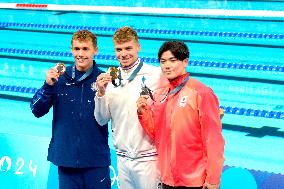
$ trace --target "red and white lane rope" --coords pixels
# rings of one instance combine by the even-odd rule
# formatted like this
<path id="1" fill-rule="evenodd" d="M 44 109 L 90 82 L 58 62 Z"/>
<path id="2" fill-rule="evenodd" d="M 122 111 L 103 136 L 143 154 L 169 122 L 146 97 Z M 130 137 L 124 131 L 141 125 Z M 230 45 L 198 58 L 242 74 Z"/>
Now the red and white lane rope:
<path id="1" fill-rule="evenodd" d="M 0 8 L 21 9 L 40 9 L 58 11 L 77 11 L 90 12 L 113 13 L 122 13 L 141 14 L 162 15 L 160 14 L 167 15 L 191 15 L 214 16 L 226 16 L 226 17 L 230 16 L 237 17 L 253 17 L 284 18 L 284 11 L 259 10 L 239 10 L 217 9 L 201 9 L 179 8 L 165 8 L 143 7 L 136 7 L 114 6 L 104 6 L 70 5 L 46 4 L 36 4 L 4 3 L 0 3 Z"/>
<path id="2" fill-rule="evenodd" d="M 16 6 L 16 8 L 22 8 L 33 9 L 31 8 L 39 9 L 43 9 L 47 8 L 48 4 L 27 4 L 17 3 Z"/>

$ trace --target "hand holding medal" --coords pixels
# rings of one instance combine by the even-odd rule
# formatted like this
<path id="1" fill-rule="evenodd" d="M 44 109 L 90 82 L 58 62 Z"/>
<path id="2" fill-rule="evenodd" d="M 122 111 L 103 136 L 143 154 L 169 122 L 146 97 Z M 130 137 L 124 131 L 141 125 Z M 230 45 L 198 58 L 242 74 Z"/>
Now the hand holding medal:
<path id="1" fill-rule="evenodd" d="M 145 85 L 143 86 L 142 86 L 140 94 L 140 96 L 145 95 L 150 96 L 150 98 L 154 101 L 155 101 L 151 90 Z"/>
<path id="2" fill-rule="evenodd" d="M 119 75 L 120 75 L 119 71 L 120 72 L 118 68 L 114 67 L 109 67 L 107 71 L 108 74 L 110 74 L 112 82 L 112 84 L 116 87 L 118 87 L 121 83 L 121 79 Z M 119 79 L 119 83 L 118 84 L 114 81 L 117 79 Z"/>
<path id="3" fill-rule="evenodd" d="M 112 78 L 112 80 L 113 80 L 117 79 L 119 75 L 119 71 L 118 68 L 114 67 L 109 67 L 107 73 L 109 73 Z"/>
<path id="4" fill-rule="evenodd" d="M 142 85 L 141 89 L 140 96 L 145 95 L 150 96 L 150 98 L 154 101 L 155 101 L 151 90 L 147 87 L 145 83 L 144 83 L 146 79 L 145 78 L 143 75 L 142 81 Z"/>
<path id="5" fill-rule="evenodd" d="M 96 81 L 95 83 L 95 87 L 94 87 L 97 93 L 96 93 L 98 97 L 104 96 L 106 88 L 109 82 L 113 82 L 117 77 L 118 79 L 118 75 L 117 73 L 118 69 L 114 67 L 110 67 L 107 71 L 106 73 L 102 73 L 98 76 Z"/>
<path id="6" fill-rule="evenodd" d="M 59 76 L 63 75 L 65 73 L 66 69 L 66 67 L 64 63 L 60 62 L 56 64 L 55 68 L 59 74 Z"/>
<path id="7" fill-rule="evenodd" d="M 144 76 L 143 75 L 142 80 L 140 96 L 136 102 L 137 107 L 137 111 L 140 113 L 142 113 L 148 108 L 148 104 L 147 100 L 149 97 L 150 95 L 150 98 L 154 101 L 155 101 L 153 97 L 152 91 L 146 86 L 145 81 L 146 80 Z"/>
<path id="8" fill-rule="evenodd" d="M 65 73 L 66 69 L 66 67 L 64 63 L 60 62 L 56 64 L 51 70 L 47 71 L 46 80 L 48 84 L 52 85 L 57 82 L 58 78 Z"/>

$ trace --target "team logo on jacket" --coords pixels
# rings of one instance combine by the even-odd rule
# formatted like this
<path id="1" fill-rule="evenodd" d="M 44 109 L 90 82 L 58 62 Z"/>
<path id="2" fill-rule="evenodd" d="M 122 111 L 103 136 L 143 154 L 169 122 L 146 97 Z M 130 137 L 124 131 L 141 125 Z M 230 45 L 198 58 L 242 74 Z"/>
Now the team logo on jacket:
<path id="1" fill-rule="evenodd" d="M 96 91 L 97 90 L 96 85 L 96 83 L 94 81 L 91 85 L 91 89 L 94 91 Z"/>
<path id="2" fill-rule="evenodd" d="M 179 103 L 180 108 L 181 107 L 185 107 L 186 105 L 186 101 L 187 103 L 188 96 L 184 96 L 180 98 Z"/>

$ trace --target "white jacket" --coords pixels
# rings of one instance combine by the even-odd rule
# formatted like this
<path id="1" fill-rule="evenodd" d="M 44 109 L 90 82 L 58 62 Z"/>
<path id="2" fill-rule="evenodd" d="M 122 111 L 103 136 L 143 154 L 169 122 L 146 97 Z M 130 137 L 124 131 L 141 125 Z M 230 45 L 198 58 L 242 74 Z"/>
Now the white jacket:
<path id="1" fill-rule="evenodd" d="M 135 159 L 143 161 L 148 160 L 155 160 L 157 157 L 157 152 L 153 142 L 147 135 L 140 124 L 137 115 L 137 109 L 136 102 L 140 95 L 143 75 L 145 79 L 144 83 L 152 90 L 155 90 L 161 78 L 161 71 L 159 67 L 154 66 L 143 63 L 142 67 L 136 76 L 132 81 L 128 82 L 128 78 L 136 68 L 138 64 L 127 72 L 120 69 L 121 70 L 122 84 L 121 86 L 115 87 L 110 83 L 108 84 L 105 95 L 102 97 L 95 96 L 95 110 L 94 112 L 95 118 L 100 125 L 104 125 L 111 120 L 112 135 L 114 147 L 116 148 L 117 155 L 132 159 Z"/>

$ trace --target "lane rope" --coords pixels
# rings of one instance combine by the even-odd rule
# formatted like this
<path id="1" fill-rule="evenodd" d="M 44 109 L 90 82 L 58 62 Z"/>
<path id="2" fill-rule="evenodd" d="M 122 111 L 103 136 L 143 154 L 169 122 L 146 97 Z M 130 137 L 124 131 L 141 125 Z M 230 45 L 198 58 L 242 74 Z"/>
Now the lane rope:
<path id="1" fill-rule="evenodd" d="M 284 112 L 271 110 L 273 111 L 256 109 L 248 108 L 243 108 L 227 106 L 220 106 L 220 108 L 223 108 L 226 115 L 227 114 L 231 114 L 249 116 L 260 117 L 269 118 L 280 119 L 284 119 Z M 31 87 L 27 87 L 11 85 L 1 85 L 0 83 L 0 91 L 4 91 L 21 93 L 25 93 L 34 94 L 38 89 L 39 88 Z"/>
<path id="2" fill-rule="evenodd" d="M 133 28 L 139 33 L 153 34 L 176 35 L 187 35 L 185 36 L 191 35 L 195 36 L 216 37 L 247 38 L 260 39 L 284 39 L 284 34 L 273 34 L 259 33 L 237 32 L 229 32 L 209 31 L 205 31 L 183 30 L 179 30 L 157 29 Z M 27 23 L 5 22 L 0 22 L 0 28 L 14 27 L 19 28 L 28 28 L 35 29 L 35 28 L 43 30 L 48 29 L 71 30 L 81 30 L 86 29 L 96 31 L 115 32 L 118 28 L 114 27 L 92 26 L 80 26 L 61 24 L 43 24 Z"/>
<path id="3" fill-rule="evenodd" d="M 276 65 L 251 64 L 243 63 L 220 62 L 213 61 L 193 60 L 189 60 L 188 66 L 192 66 L 211 67 L 215 68 L 234 69 L 252 70 L 261 71 L 265 71 L 278 72 L 283 73 L 284 71 L 284 66 Z M 30 55 L 40 56 L 44 56 L 67 57 L 72 57 L 72 53 L 70 52 L 57 51 L 41 50 L 26 49 L 8 48 L 0 48 L 0 53 L 25 55 L 32 56 Z M 115 55 L 111 55 L 99 54 L 95 57 L 95 59 L 102 60 L 116 60 L 116 59 Z M 147 63 L 156 64 L 160 63 L 158 62 L 160 61 L 156 58 L 148 57 L 141 57 L 141 60 Z"/>

